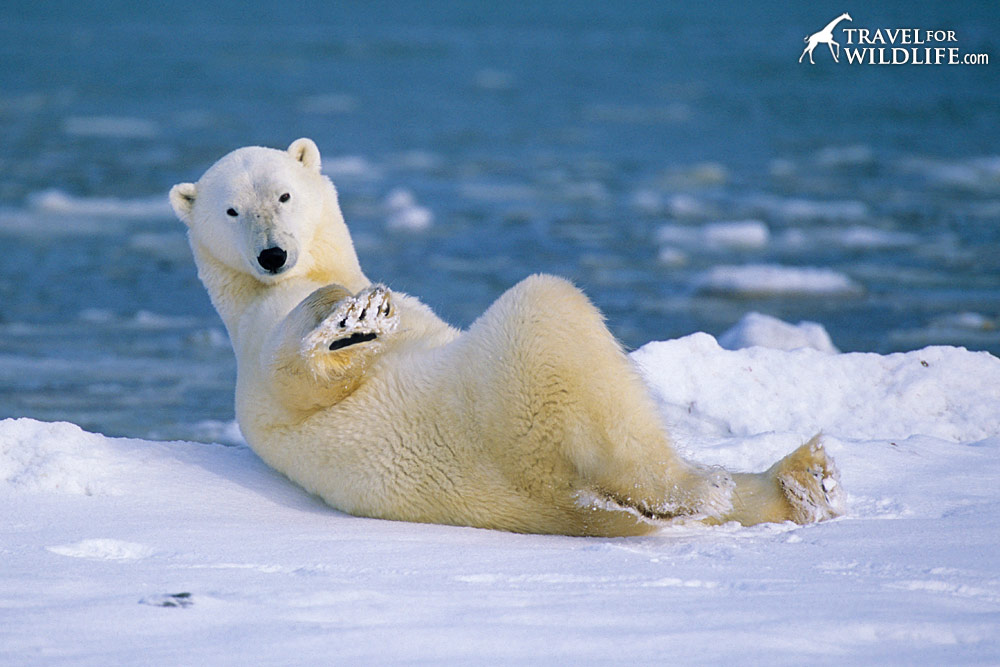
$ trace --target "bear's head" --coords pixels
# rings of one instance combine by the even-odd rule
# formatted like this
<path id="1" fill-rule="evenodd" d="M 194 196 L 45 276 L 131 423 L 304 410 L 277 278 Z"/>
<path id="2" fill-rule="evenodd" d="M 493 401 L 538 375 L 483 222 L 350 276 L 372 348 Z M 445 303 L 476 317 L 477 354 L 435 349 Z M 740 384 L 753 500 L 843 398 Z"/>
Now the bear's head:
<path id="1" fill-rule="evenodd" d="M 169 197 L 175 213 L 187 225 L 196 256 L 203 252 L 233 270 L 253 276 L 262 283 L 270 284 L 321 268 L 323 257 L 317 258 L 317 252 L 329 252 L 334 246 L 341 257 L 342 270 L 353 271 L 358 264 L 341 215 L 332 183 L 321 173 L 320 151 L 311 139 L 302 138 L 293 142 L 286 151 L 254 146 L 238 149 L 221 158 L 195 183 L 180 183 L 171 189 Z"/>

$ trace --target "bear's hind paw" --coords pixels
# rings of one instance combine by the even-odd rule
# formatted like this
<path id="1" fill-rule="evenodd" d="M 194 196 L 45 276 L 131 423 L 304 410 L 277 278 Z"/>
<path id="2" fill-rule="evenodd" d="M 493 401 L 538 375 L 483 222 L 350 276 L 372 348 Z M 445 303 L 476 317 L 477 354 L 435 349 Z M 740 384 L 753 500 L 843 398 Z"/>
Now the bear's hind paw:
<path id="1" fill-rule="evenodd" d="M 356 295 L 345 298 L 334 305 L 333 310 L 303 339 L 303 351 L 306 356 L 313 356 L 322 352 L 335 351 L 359 344 L 373 341 L 395 330 L 399 322 L 399 317 L 393 304 L 390 290 L 382 285 L 374 285 L 361 291 Z"/>
<path id="2" fill-rule="evenodd" d="M 841 485 L 839 470 L 820 442 L 820 436 L 816 436 L 777 464 L 776 476 L 778 483 L 791 507 L 791 520 L 800 524 L 822 521 L 842 515 L 845 511 L 846 495 Z"/>

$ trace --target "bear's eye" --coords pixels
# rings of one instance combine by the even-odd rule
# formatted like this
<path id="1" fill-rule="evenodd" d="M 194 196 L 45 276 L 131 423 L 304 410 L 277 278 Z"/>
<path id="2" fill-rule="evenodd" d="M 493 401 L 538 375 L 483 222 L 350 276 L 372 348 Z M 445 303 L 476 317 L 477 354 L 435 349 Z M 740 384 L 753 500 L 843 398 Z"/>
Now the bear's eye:
<path id="1" fill-rule="evenodd" d="M 238 212 L 233 208 L 228 208 L 226 212 L 229 216 L 233 217 L 237 217 L 238 216 Z"/>
<path id="2" fill-rule="evenodd" d="M 278 199 L 280 203 L 284 203 L 290 200 L 290 194 L 286 192 L 281 195 L 280 195 Z"/>

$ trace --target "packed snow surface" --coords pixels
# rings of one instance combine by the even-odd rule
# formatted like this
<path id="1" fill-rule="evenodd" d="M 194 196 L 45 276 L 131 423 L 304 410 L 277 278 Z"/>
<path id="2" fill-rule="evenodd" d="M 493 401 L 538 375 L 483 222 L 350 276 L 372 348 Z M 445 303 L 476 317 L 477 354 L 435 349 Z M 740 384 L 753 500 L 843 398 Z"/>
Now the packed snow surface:
<path id="1" fill-rule="evenodd" d="M 645 538 L 597 539 L 541 536 L 353 518 L 331 509 L 266 467 L 247 447 L 116 439 L 85 432 L 73 424 L 11 419 L 0 422 L 0 560 L 0 662 L 7 664 L 350 664 L 392 661 L 420 662 L 615 663 L 921 664 L 996 663 L 1000 658 L 1000 362 L 989 354 L 942 346 L 887 356 L 819 351 L 806 344 L 792 350 L 780 334 L 772 346 L 725 350 L 707 333 L 647 345 L 634 354 L 680 447 L 690 458 L 735 469 L 760 470 L 819 430 L 839 465 L 849 500 L 848 516 L 818 525 L 767 524 L 755 527 L 674 525 Z"/>

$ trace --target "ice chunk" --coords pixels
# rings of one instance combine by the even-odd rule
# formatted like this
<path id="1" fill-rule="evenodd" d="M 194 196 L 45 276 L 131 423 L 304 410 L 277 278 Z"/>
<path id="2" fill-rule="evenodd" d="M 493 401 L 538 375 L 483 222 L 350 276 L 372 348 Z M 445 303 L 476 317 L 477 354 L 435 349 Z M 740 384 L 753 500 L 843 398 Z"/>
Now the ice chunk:
<path id="1" fill-rule="evenodd" d="M 864 291 L 861 286 L 845 274 L 830 269 L 807 267 L 793 267 L 765 264 L 752 264 L 739 266 L 717 266 L 702 274 L 695 280 L 695 287 L 699 292 L 745 295 L 826 295 L 849 296 L 859 295 Z"/>
<path id="2" fill-rule="evenodd" d="M 839 353 L 823 326 L 815 322 L 803 321 L 795 325 L 783 321 L 777 318 L 756 312 L 752 312 L 747 314 L 735 325 L 719 337 L 718 342 L 725 349 L 734 350 L 757 346 L 783 350 L 809 348 L 832 354 Z"/>

